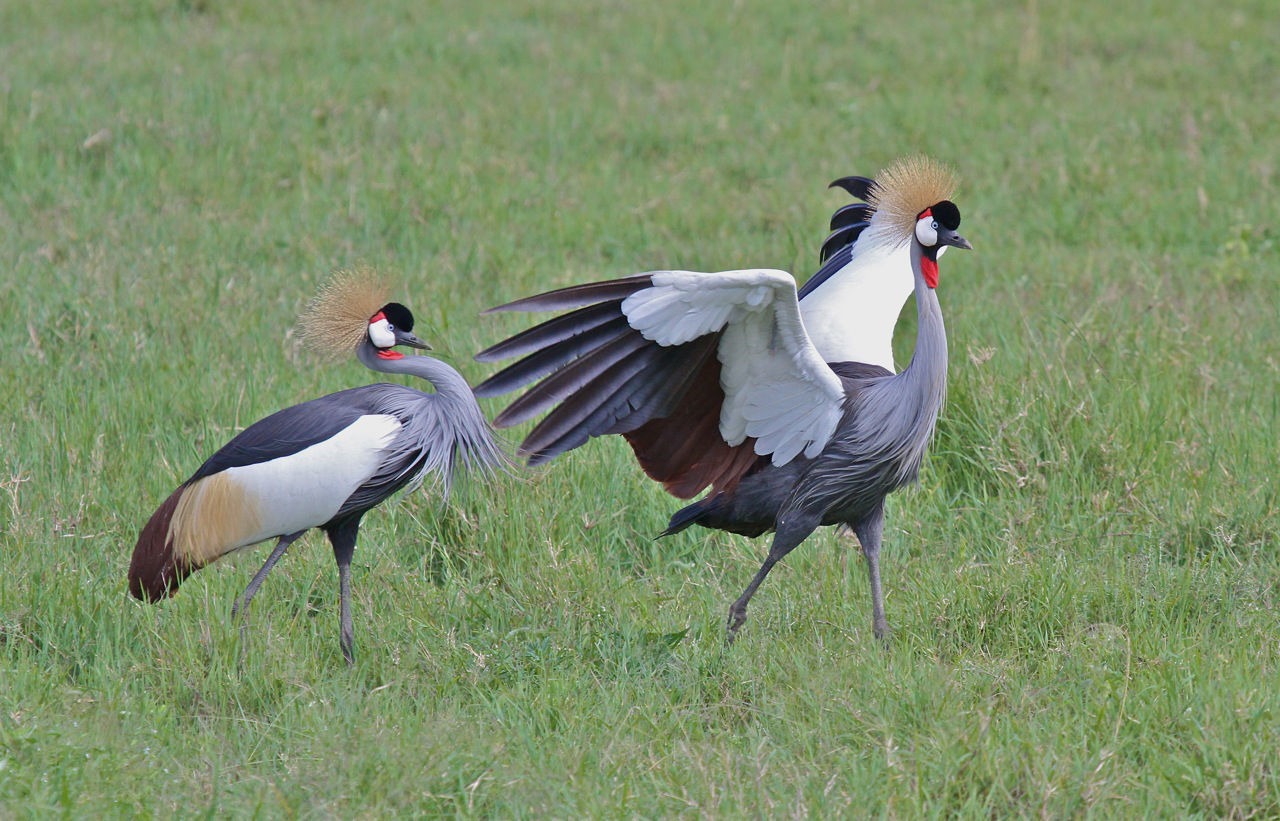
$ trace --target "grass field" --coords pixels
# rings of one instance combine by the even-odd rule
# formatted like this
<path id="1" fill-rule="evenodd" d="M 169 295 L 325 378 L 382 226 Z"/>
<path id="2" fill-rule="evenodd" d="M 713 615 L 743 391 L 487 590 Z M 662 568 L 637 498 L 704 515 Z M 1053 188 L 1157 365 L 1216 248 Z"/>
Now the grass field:
<path id="1" fill-rule="evenodd" d="M 959 2 L 493 3 L 7 0 L 0 16 L 0 815 L 519 816 L 1280 815 L 1280 363 L 1279 18 L 1272 2 Z M 160 607 L 129 599 L 124 574 L 138 529 L 167 493 L 237 429 L 284 405 L 375 379 L 353 362 L 328 367 L 295 346 L 292 321 L 331 270 L 363 260 L 393 273 L 429 341 L 475 382 L 488 373 L 469 356 L 520 326 L 522 316 L 476 317 L 483 307 L 548 287 L 670 266 L 706 270 L 767 266 L 811 274 L 830 210 L 847 201 L 824 184 L 921 150 L 953 164 L 965 180 L 957 199 L 976 252 L 946 257 L 940 290 L 952 347 L 949 402 L 920 485 L 891 499 L 883 564 L 893 645 L 875 645 L 864 567 L 854 542 L 827 531 L 793 553 L 760 590 L 738 644 L 725 649 L 722 621 L 768 544 L 701 530 L 654 542 L 676 502 L 644 480 L 622 441 L 599 440 L 544 469 L 460 488 L 446 505 L 424 490 L 368 516 L 353 574 L 357 664 L 348 670 L 338 650 L 336 576 L 328 546 L 312 532 L 262 588 L 243 644 L 229 608 L 266 553 L 262 549 L 205 569 Z M 897 336 L 900 363 L 910 357 L 915 309 L 908 305 Z"/>

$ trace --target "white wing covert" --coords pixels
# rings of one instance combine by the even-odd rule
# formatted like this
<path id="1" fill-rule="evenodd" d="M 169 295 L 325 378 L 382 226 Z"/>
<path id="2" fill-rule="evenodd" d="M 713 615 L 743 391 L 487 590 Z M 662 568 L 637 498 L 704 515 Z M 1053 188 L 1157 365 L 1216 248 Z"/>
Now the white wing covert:
<path id="1" fill-rule="evenodd" d="M 725 395 L 720 418 L 720 434 L 731 447 L 742 443 L 748 436 L 756 439 L 754 450 L 759 455 L 771 454 L 774 465 L 785 465 L 802 452 L 808 457 L 816 456 L 829 442 L 841 417 L 844 395 L 842 384 L 814 347 L 801 319 L 794 278 L 786 272 L 766 268 L 716 273 L 665 271 L 652 273 L 652 286 L 628 296 L 620 306 L 630 325 L 647 339 L 663 346 L 681 345 L 708 333 L 724 330 L 717 352 L 721 365 L 721 382 Z"/>

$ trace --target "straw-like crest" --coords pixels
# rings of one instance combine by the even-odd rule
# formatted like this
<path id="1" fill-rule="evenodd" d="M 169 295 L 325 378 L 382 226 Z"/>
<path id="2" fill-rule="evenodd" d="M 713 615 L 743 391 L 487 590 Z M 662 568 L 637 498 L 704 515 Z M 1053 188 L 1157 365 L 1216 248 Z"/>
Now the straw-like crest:
<path id="1" fill-rule="evenodd" d="M 343 269 L 336 272 L 311 301 L 298 321 L 299 335 L 304 345 L 328 357 L 335 358 L 350 355 L 365 339 L 370 318 L 390 301 L 390 289 L 385 279 L 371 267 L 360 265 L 353 269 Z"/>
<path id="2" fill-rule="evenodd" d="M 949 168 L 926 156 L 916 155 L 898 160 L 876 176 L 876 185 L 869 194 L 868 201 L 874 207 L 886 234 L 905 242 L 912 236 L 917 216 L 921 211 L 941 201 L 950 199 L 956 186 L 955 175 Z"/>

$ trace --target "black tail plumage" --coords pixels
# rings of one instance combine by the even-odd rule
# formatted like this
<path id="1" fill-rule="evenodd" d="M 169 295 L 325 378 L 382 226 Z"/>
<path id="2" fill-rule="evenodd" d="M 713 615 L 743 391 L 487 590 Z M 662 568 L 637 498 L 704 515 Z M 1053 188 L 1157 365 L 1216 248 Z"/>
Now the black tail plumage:
<path id="1" fill-rule="evenodd" d="M 713 495 L 680 509 L 672 516 L 666 529 L 659 536 L 664 537 L 678 533 L 697 523 L 699 519 L 705 512 L 716 497 Z"/>

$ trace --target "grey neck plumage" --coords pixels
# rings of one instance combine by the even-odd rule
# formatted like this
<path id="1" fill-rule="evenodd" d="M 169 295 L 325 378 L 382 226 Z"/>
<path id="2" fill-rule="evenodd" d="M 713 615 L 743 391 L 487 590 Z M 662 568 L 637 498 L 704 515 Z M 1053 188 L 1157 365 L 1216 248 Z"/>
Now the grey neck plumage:
<path id="1" fill-rule="evenodd" d="M 926 285 L 921 268 L 921 246 L 912 240 L 911 259 L 918 316 L 917 342 L 910 364 L 900 373 L 877 381 L 864 395 L 858 414 L 859 437 L 868 453 L 895 454 L 895 459 L 883 460 L 879 468 L 894 471 L 888 482 L 893 487 L 913 480 L 933 434 L 937 416 L 945 397 L 947 362 L 947 344 L 941 312 L 936 293 Z"/>
<path id="2" fill-rule="evenodd" d="M 420 394 L 419 402 L 427 402 L 439 409 L 439 413 L 423 413 L 421 408 L 407 416 L 406 426 L 417 426 L 417 437 L 427 456 L 422 472 L 414 483 L 430 472 L 441 476 L 446 494 L 460 460 L 489 476 L 495 468 L 505 468 L 508 460 L 478 404 L 470 385 L 454 368 L 430 356 L 409 356 L 393 359 L 378 357 L 378 350 L 366 339 L 357 350 L 357 359 L 369 369 L 382 373 L 410 375 L 426 380 L 435 388 L 435 394 Z"/>
<path id="3" fill-rule="evenodd" d="M 945 398 L 948 352 L 944 322 L 936 292 L 925 283 L 921 264 L 923 249 L 914 239 L 911 244 L 911 260 L 918 317 L 917 340 L 910 364 L 898 377 L 904 387 L 918 398 L 921 408 L 927 411 L 930 418 L 929 427 L 931 432 L 933 421 Z"/>
<path id="4" fill-rule="evenodd" d="M 479 414 L 479 409 L 470 386 L 458 371 L 445 363 L 430 356 L 405 356 L 395 359 L 386 359 L 379 356 L 376 348 L 367 339 L 357 350 L 357 359 L 371 370 L 383 373 L 409 375 L 424 379 L 432 385 L 442 400 L 457 403 L 466 407 L 474 407 Z"/>

